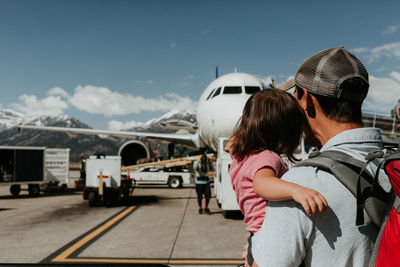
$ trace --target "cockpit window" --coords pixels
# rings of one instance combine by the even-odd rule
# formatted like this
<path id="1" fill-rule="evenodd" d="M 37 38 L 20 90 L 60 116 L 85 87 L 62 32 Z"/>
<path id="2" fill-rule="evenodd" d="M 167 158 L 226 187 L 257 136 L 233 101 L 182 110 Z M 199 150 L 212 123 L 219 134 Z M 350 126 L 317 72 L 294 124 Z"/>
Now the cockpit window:
<path id="1" fill-rule="evenodd" d="M 223 94 L 238 94 L 242 93 L 242 88 L 239 86 L 228 86 L 224 88 Z"/>
<path id="2" fill-rule="evenodd" d="M 260 87 L 254 86 L 246 86 L 245 89 L 245 93 L 248 94 L 253 94 L 260 91 L 261 90 Z"/>
<path id="3" fill-rule="evenodd" d="M 212 97 L 213 98 L 220 94 L 221 90 L 221 87 L 219 87 L 215 92 Z"/>
<path id="4" fill-rule="evenodd" d="M 213 89 L 206 99 L 207 100 L 210 98 L 213 93 L 214 93 L 215 89 Z"/>

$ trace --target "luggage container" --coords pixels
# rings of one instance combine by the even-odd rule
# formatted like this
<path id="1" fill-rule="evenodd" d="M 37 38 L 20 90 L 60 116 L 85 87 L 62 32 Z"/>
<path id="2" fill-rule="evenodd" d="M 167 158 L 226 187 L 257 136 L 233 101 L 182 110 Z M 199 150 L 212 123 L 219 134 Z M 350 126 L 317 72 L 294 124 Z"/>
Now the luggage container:
<path id="1" fill-rule="evenodd" d="M 69 149 L 55 149 L 43 147 L 4 146 L 0 146 L 0 184 L 9 184 L 11 194 L 17 196 L 21 190 L 21 186 L 27 186 L 30 195 L 35 196 L 39 195 L 41 189 L 61 186 L 60 189 L 67 192 L 69 161 Z"/>

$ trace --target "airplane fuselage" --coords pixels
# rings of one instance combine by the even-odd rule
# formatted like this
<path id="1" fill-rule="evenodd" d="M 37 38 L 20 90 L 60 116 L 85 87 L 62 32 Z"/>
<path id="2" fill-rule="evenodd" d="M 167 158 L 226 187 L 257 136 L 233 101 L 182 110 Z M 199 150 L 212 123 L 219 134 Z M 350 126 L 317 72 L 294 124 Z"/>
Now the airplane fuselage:
<path id="1" fill-rule="evenodd" d="M 213 81 L 204 91 L 200 97 L 197 114 L 198 133 L 200 138 L 204 145 L 217 152 L 218 138 L 223 137 L 229 137 L 232 133 L 237 123 L 241 116 L 244 105 L 250 96 L 256 92 L 265 88 L 261 80 L 252 75 L 244 73 L 231 73 L 222 76 Z"/>
<path id="2" fill-rule="evenodd" d="M 165 124 L 174 129 L 183 128 L 191 131 L 192 133 L 166 133 L 120 131 L 100 130 L 76 128 L 56 127 L 22 125 L 18 128 L 63 132 L 71 136 L 79 134 L 84 134 L 106 136 L 113 138 L 126 137 L 124 138 L 140 137 L 198 148 L 208 148 L 214 151 L 218 151 L 218 139 L 221 137 L 230 137 L 241 115 L 244 106 L 249 97 L 253 94 L 265 88 L 261 80 L 252 75 L 244 73 L 231 73 L 222 76 L 214 80 L 204 91 L 200 97 L 198 106 L 197 117 L 197 126 L 188 122 L 170 121 Z M 137 140 L 132 140 L 123 144 L 120 148 L 118 155 L 120 155 L 124 166 L 135 165 L 138 159 L 149 158 L 150 154 L 148 146 L 144 142 Z"/>

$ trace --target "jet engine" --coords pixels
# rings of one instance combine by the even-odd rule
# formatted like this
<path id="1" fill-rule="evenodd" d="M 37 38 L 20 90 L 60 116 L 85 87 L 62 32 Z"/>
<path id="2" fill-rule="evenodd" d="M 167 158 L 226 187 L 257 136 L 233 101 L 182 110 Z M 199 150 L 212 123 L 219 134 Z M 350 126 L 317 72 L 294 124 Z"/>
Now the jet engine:
<path id="1" fill-rule="evenodd" d="M 138 140 L 132 140 L 123 144 L 120 148 L 118 154 L 121 158 L 121 162 L 122 166 L 126 166 L 135 165 L 139 159 L 146 159 L 150 157 L 150 152 L 149 148 L 145 143 Z"/>

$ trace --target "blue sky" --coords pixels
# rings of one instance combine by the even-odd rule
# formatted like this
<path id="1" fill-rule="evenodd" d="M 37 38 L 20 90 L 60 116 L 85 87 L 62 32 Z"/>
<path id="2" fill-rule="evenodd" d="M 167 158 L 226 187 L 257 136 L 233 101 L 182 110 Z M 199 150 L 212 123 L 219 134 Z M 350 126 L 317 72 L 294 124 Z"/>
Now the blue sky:
<path id="1" fill-rule="evenodd" d="M 122 127 L 149 120 L 173 109 L 194 109 L 203 90 L 215 78 L 215 68 L 218 64 L 220 74 L 237 71 L 253 74 L 267 82 L 273 77 L 279 84 L 294 75 L 299 65 L 308 57 L 321 50 L 342 45 L 358 56 L 369 70 L 371 89 L 363 111 L 388 114 L 400 94 L 400 1 L 294 1 L 238 1 L 118 0 L 0 0 L 0 107 L 15 110 L 25 114 L 69 115 L 77 118 L 95 128 L 105 129 Z"/>

